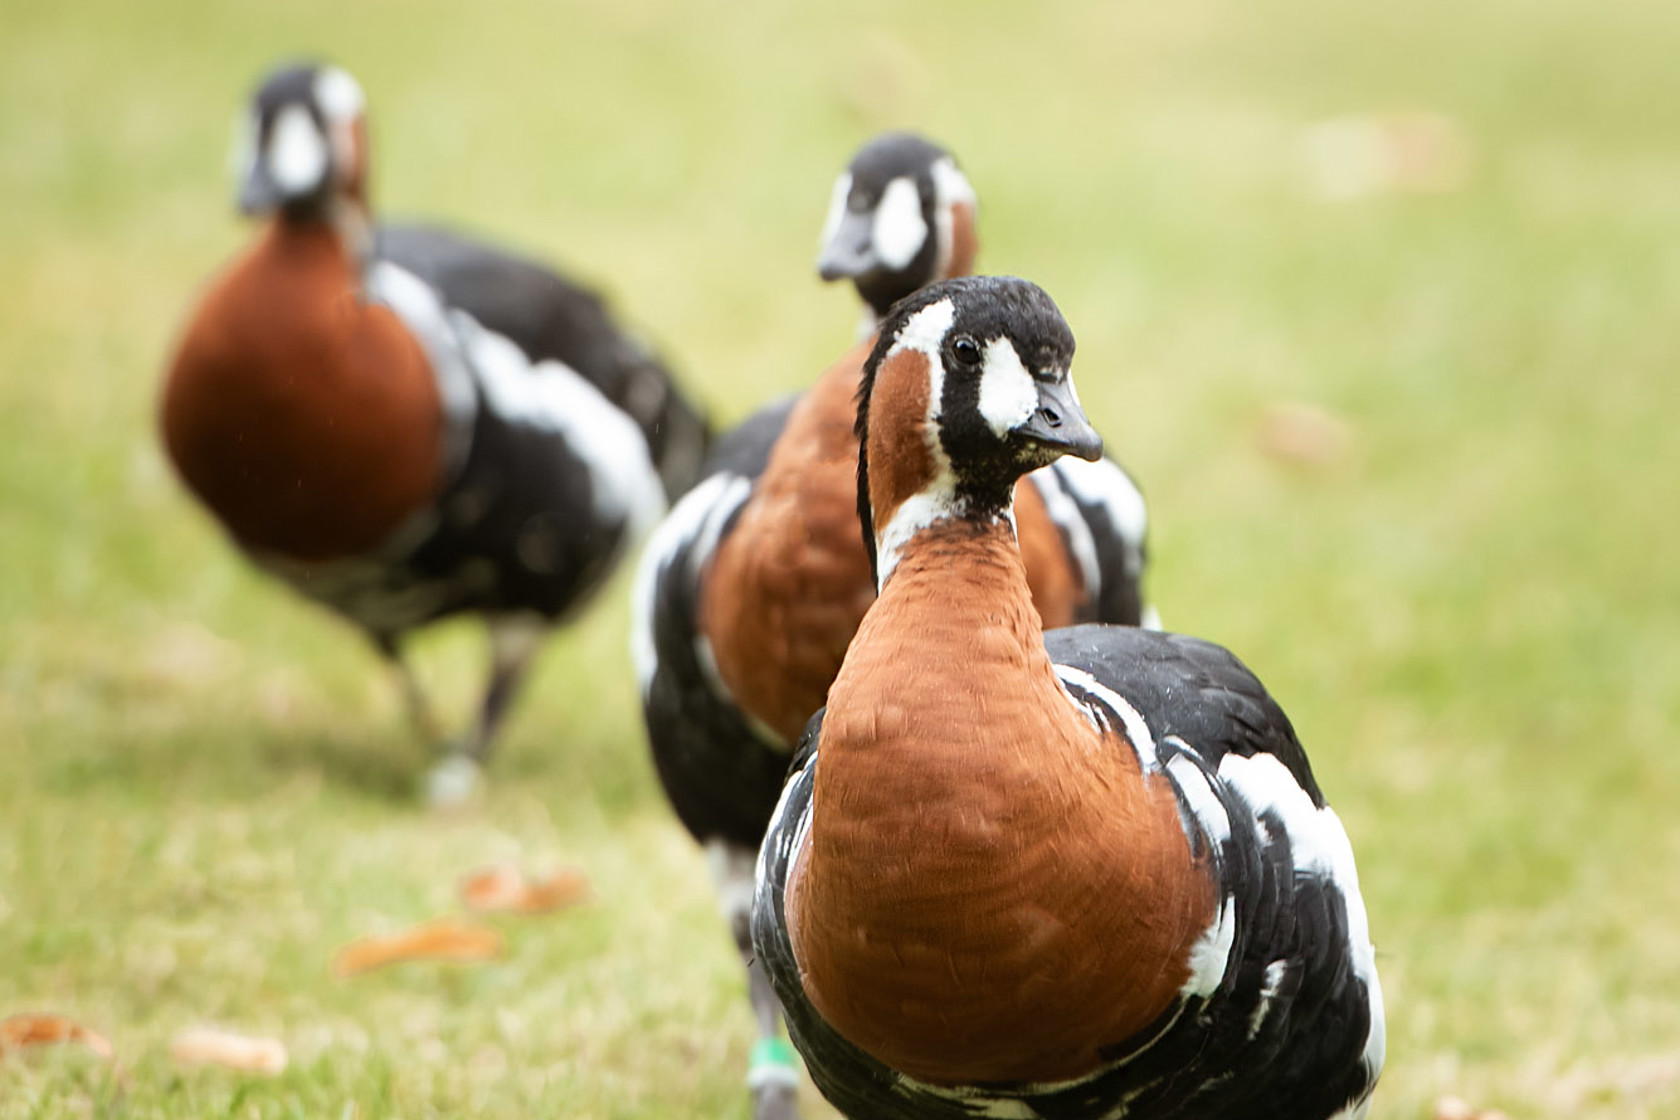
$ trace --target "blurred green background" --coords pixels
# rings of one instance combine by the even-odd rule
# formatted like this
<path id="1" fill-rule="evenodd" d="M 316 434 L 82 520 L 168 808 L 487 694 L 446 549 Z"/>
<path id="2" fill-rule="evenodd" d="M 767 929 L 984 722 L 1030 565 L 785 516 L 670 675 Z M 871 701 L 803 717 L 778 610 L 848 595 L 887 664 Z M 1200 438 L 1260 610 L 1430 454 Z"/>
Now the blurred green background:
<path id="1" fill-rule="evenodd" d="M 1075 368 L 1088 409 L 1148 492 L 1154 513 L 1152 593 L 1170 626 L 1230 644 L 1283 700 L 1356 844 L 1388 1001 L 1390 1062 L 1373 1117 L 1424 1120 L 1446 1094 L 1521 1116 L 1591 1120 L 1680 1116 L 1680 450 L 1680 6 L 1655 0 L 1490 0 L 1354 6 L 1329 0 L 688 4 L 652 0 L 221 3 L 5 0 L 0 19 L 0 1013 L 59 1010 L 111 1037 L 121 1072 L 69 1048 L 0 1059 L 0 1117 L 742 1117 L 750 1016 L 700 856 L 667 812 L 646 761 L 626 647 L 625 581 L 548 649 L 478 808 L 438 818 L 411 796 L 424 761 L 382 667 L 344 626 L 251 573 L 176 485 L 153 440 L 153 394 L 175 332 L 203 279 L 244 240 L 224 168 L 231 123 L 260 74 L 278 58 L 323 52 L 357 73 L 369 93 L 378 207 L 446 219 L 537 252 L 604 286 L 726 423 L 771 394 L 805 384 L 848 344 L 857 314 L 849 292 L 818 285 L 811 266 L 831 181 L 857 145 L 881 127 L 913 126 L 951 146 L 981 193 L 982 268 L 1035 278 L 1058 300 L 1081 342 Z M 476 970 L 415 965 L 341 983 L 327 971 L 337 945 L 452 910 L 458 874 L 500 860 L 578 864 L 596 884 L 591 904 L 553 917 L 503 922 L 508 959 Z M 201 1021 L 284 1038 L 293 1066 L 272 1081 L 174 1066 L 169 1038 Z M 457 719 L 477 695 L 484 639 L 468 625 L 441 627 L 420 643 L 421 670 Z"/>

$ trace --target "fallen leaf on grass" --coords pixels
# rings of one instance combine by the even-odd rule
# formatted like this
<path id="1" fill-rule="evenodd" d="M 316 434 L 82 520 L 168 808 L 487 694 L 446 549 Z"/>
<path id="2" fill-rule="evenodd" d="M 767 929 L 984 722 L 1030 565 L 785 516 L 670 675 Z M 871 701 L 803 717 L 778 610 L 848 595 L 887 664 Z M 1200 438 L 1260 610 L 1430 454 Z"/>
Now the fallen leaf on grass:
<path id="1" fill-rule="evenodd" d="M 1447 1096 L 1439 1099 L 1435 1105 L 1434 1120 L 1508 1120 L 1505 1113 L 1497 1111 L 1479 1111 L 1462 1099 L 1454 1096 Z"/>
<path id="2" fill-rule="evenodd" d="M 375 935 L 359 939 L 341 949 L 333 965 L 334 975 L 343 978 L 396 963 L 420 960 L 433 960 L 466 962 L 490 960 L 502 955 L 503 940 L 497 932 L 479 924 L 450 919 L 441 919 L 388 935 Z"/>
<path id="3" fill-rule="evenodd" d="M 245 1072 L 278 1075 L 287 1068 L 288 1054 L 284 1043 L 277 1039 L 243 1035 L 215 1028 L 200 1027 L 185 1030 L 176 1035 L 171 1044 L 171 1055 L 179 1063 L 186 1065 L 213 1065 Z"/>
<path id="4" fill-rule="evenodd" d="M 1302 168 L 1309 191 L 1326 201 L 1346 201 L 1381 194 L 1442 194 L 1462 189 L 1470 179 L 1475 151 L 1468 132 L 1458 121 L 1442 114 L 1415 109 L 1338 117 L 1316 123 L 1302 131 L 1300 141 Z"/>
<path id="5" fill-rule="evenodd" d="M 460 893 L 464 906 L 473 911 L 530 914 L 550 912 L 581 901 L 588 894 L 588 881 L 582 872 L 573 868 L 561 868 L 537 879 L 527 880 L 519 869 L 503 865 L 480 870 L 467 875 L 460 884 Z"/>
<path id="6" fill-rule="evenodd" d="M 108 1060 L 114 1057 L 114 1049 L 108 1040 L 96 1032 L 62 1016 L 23 1014 L 0 1020 L 0 1055 L 38 1045 L 79 1042 L 99 1057 Z"/>
<path id="7" fill-rule="evenodd" d="M 1307 467 L 1326 467 L 1344 458 L 1352 446 L 1352 433 L 1346 422 L 1319 406 L 1300 402 L 1274 404 L 1262 416 L 1257 434 L 1259 449 L 1270 458 Z"/>

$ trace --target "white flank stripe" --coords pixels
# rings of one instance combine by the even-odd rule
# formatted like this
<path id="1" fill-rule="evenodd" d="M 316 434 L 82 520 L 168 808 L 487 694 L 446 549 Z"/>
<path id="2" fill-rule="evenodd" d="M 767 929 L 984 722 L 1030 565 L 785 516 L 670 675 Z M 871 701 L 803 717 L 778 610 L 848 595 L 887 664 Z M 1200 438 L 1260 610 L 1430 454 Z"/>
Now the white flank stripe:
<path id="1" fill-rule="evenodd" d="M 1247 1036 L 1251 1040 L 1257 1035 L 1280 988 L 1283 979 L 1289 968 L 1289 962 L 1280 959 L 1270 962 L 1266 968 L 1257 1006 L 1251 1016 Z"/>
<path id="2" fill-rule="evenodd" d="M 1328 807 L 1318 809 L 1279 759 L 1266 753 L 1247 758 L 1230 753 L 1221 762 L 1219 777 L 1245 799 L 1257 815 L 1271 811 L 1283 821 L 1297 871 L 1327 879 L 1339 889 L 1346 903 L 1351 962 L 1355 973 L 1366 985 L 1370 1004 L 1371 1024 L 1362 1060 L 1374 1072 L 1381 1069 L 1385 1054 L 1386 1034 L 1382 997 L 1352 848 L 1337 815 Z M 1349 1118 L 1364 1116 L 1364 1105 L 1344 1113 Z"/>
<path id="3" fill-rule="evenodd" d="M 684 495 L 655 530 L 641 556 L 633 582 L 631 634 L 633 660 L 644 697 L 657 669 L 657 652 L 654 637 L 654 598 L 660 573 L 667 567 L 678 550 L 693 540 L 693 555 L 700 564 L 713 552 L 722 526 L 750 493 L 752 483 L 744 477 L 722 471 L 707 478 Z"/>
<path id="4" fill-rule="evenodd" d="M 1069 665 L 1055 664 L 1054 669 L 1064 686 L 1064 694 L 1081 714 L 1102 730 L 1103 724 L 1090 709 L 1076 701 L 1066 690 L 1066 686 L 1076 687 L 1091 695 L 1113 712 L 1121 721 L 1124 734 L 1137 756 L 1142 770 L 1145 774 L 1161 770 L 1159 756 L 1155 742 L 1146 722 L 1136 708 L 1116 692 L 1104 685 L 1088 672 Z"/>
<path id="5" fill-rule="evenodd" d="M 513 341 L 482 327 L 466 313 L 456 312 L 456 324 L 466 343 L 491 409 L 509 420 L 557 433 L 584 462 L 590 476 L 593 513 L 600 521 L 624 524 L 631 544 L 639 541 L 665 511 L 664 490 L 643 433 L 637 424 L 573 369 L 554 359 L 533 364 Z"/>
<path id="6" fill-rule="evenodd" d="M 1209 777 L 1187 753 L 1175 753 L 1165 766 L 1168 774 L 1185 799 L 1210 843 L 1217 847 L 1231 840 L 1232 828 L 1228 813 L 1212 787 Z M 1179 747 L 1182 752 L 1188 752 L 1189 748 L 1173 735 L 1164 741 Z"/>
<path id="7" fill-rule="evenodd" d="M 1180 990 L 1185 997 L 1207 998 L 1218 990 L 1225 976 L 1234 944 L 1236 916 L 1232 898 L 1227 895 L 1221 901 L 1217 914 L 1207 930 L 1193 945 L 1187 963 L 1191 973 Z"/>
<path id="8" fill-rule="evenodd" d="M 1100 506 L 1129 544 L 1140 551 L 1147 531 L 1147 511 L 1143 497 L 1133 482 L 1114 462 L 1105 458 L 1090 462 L 1065 456 L 1052 465 L 1064 484 L 1083 504 Z M 1128 563 L 1140 563 L 1141 552 L 1128 551 Z M 1134 571 L 1127 574 L 1135 576 L 1139 573 Z"/>
<path id="9" fill-rule="evenodd" d="M 1068 459 L 1064 458 L 1056 463 L 1036 470 L 1027 476 L 1039 493 L 1053 522 L 1061 531 L 1080 570 L 1083 584 L 1092 599 L 1096 599 L 1102 586 L 1102 576 L 1094 538 L 1089 525 L 1080 512 L 1080 508 L 1069 494 L 1057 468 Z"/>

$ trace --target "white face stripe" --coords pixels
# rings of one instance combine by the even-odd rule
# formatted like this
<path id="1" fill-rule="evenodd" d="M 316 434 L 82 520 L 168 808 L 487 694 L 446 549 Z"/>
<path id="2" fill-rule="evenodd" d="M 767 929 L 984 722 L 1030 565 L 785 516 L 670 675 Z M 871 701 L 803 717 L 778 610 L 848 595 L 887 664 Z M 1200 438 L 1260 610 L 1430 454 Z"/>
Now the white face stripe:
<path id="1" fill-rule="evenodd" d="M 920 195 L 914 181 L 907 177 L 898 177 L 889 182 L 876 208 L 873 229 L 873 245 L 877 256 L 887 267 L 895 270 L 904 268 L 916 257 L 926 240 L 928 229 L 923 217 Z"/>
<path id="2" fill-rule="evenodd" d="M 935 521 L 960 513 L 955 490 L 955 475 L 937 435 L 943 391 L 944 368 L 941 353 L 944 339 L 954 322 L 955 308 L 951 298 L 945 298 L 917 311 L 905 322 L 883 360 L 883 364 L 902 352 L 915 351 L 927 357 L 928 399 L 924 430 L 936 469 L 936 478 L 923 490 L 900 505 L 887 525 L 876 525 L 878 588 L 884 586 L 904 547 L 915 534 Z"/>
<path id="3" fill-rule="evenodd" d="M 361 88 L 353 76 L 341 68 L 328 66 L 318 72 L 314 85 L 314 97 L 326 118 L 335 123 L 348 124 L 363 114 L 365 107 L 365 97 Z"/>
<path id="4" fill-rule="evenodd" d="M 826 249 L 838 231 L 846 213 L 853 179 L 850 172 L 844 172 L 835 181 L 831 195 L 830 203 L 821 232 L 819 243 L 822 249 Z"/>
<path id="5" fill-rule="evenodd" d="M 935 189 L 935 222 L 939 248 L 935 280 L 949 279 L 955 248 L 955 222 L 953 207 L 958 204 L 969 205 L 972 218 L 977 218 L 978 210 L 977 197 L 971 185 L 950 157 L 943 157 L 932 164 L 931 173 Z"/>
<path id="6" fill-rule="evenodd" d="M 915 350 L 927 356 L 942 378 L 943 369 L 941 351 L 944 338 L 953 325 L 955 312 L 953 301 L 948 296 L 915 312 L 900 330 L 887 354 L 886 359 L 905 350 Z"/>
<path id="7" fill-rule="evenodd" d="M 958 203 L 966 203 L 977 210 L 977 196 L 967 177 L 961 172 L 950 157 L 944 157 L 933 163 L 931 170 L 937 200 L 942 210 Z"/>
<path id="8" fill-rule="evenodd" d="M 266 158 L 269 171 L 276 185 L 288 195 L 306 195 L 318 188 L 328 168 L 329 156 L 326 139 L 307 110 L 302 105 L 292 104 L 281 109 L 273 122 L 266 149 Z"/>
<path id="9" fill-rule="evenodd" d="M 1005 336 L 988 341 L 984 349 L 979 396 L 979 410 L 994 434 L 1001 438 L 1031 417 L 1038 407 L 1038 392 L 1036 384 L 1020 359 L 1012 341 Z"/>

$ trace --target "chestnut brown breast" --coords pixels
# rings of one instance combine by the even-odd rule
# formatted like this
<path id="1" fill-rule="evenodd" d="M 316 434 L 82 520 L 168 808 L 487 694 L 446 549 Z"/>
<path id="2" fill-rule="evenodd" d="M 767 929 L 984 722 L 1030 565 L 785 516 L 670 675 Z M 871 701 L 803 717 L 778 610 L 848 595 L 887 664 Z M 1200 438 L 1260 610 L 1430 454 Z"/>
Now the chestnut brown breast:
<path id="1" fill-rule="evenodd" d="M 277 221 L 261 240 L 212 284 L 183 338 L 162 394 L 161 424 L 166 447 L 184 480 L 244 546 L 304 561 L 319 561 L 362 553 L 376 547 L 439 491 L 443 421 L 437 387 L 424 352 L 391 310 L 359 300 L 353 262 L 325 224 Z"/>
<path id="2" fill-rule="evenodd" d="M 863 625 L 832 691 L 819 745 L 812 825 L 787 885 L 789 931 L 806 992 L 819 1013 L 850 1041 L 894 1069 L 935 1084 L 1072 1080 L 1103 1065 L 1103 1052 L 1138 1034 L 1170 1005 L 1188 976 L 1189 950 L 1214 915 L 1215 891 L 1209 871 L 1192 858 L 1169 784 L 1144 778 L 1129 747 L 1100 733 L 1074 709 L 1054 676 L 1008 528 L 944 522 L 916 537 Z"/>
<path id="3" fill-rule="evenodd" d="M 737 703 L 791 744 L 809 717 L 820 707 L 874 591 L 856 509 L 857 440 L 852 431 L 856 393 L 869 343 L 862 343 L 829 369 L 795 406 L 750 499 L 714 555 L 702 592 L 701 629 L 710 643 L 719 673 Z"/>

